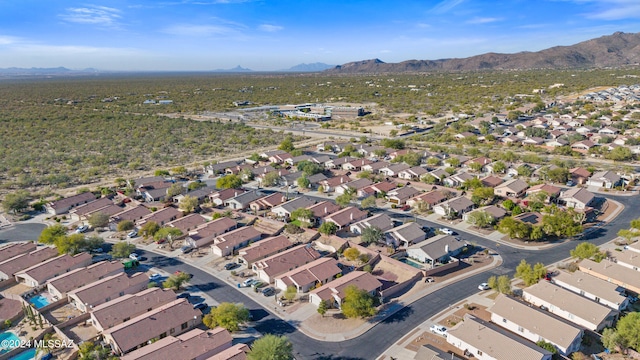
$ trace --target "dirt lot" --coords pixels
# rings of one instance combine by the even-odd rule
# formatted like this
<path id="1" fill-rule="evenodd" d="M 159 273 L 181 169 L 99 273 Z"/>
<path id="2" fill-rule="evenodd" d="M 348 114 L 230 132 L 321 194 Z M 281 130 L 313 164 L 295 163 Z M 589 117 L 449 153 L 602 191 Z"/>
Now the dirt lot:
<path id="1" fill-rule="evenodd" d="M 324 316 L 324 317 L 319 314 L 315 314 L 304 321 L 304 326 L 321 333 L 332 333 L 336 332 L 336 329 L 340 329 L 340 332 L 345 333 L 355 329 L 368 321 L 365 319 L 349 319 L 340 314 L 338 310 L 329 310 Z"/>

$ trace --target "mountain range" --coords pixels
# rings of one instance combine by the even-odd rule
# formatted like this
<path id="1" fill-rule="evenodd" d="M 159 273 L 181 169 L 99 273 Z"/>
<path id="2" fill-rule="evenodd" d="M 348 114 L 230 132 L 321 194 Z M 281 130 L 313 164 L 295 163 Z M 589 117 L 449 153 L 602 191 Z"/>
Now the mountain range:
<path id="1" fill-rule="evenodd" d="M 439 71 L 466 71 L 483 70 L 562 69 L 597 68 L 636 65 L 640 62 L 640 33 L 629 33 L 617 32 L 613 34 L 593 39 L 569 46 L 558 46 L 535 52 L 522 52 L 510 54 L 488 53 L 465 58 L 459 58 L 432 60 L 409 60 L 397 63 L 385 63 L 379 59 L 365 60 L 347 63 L 325 71 L 329 73 L 391 73 Z"/>

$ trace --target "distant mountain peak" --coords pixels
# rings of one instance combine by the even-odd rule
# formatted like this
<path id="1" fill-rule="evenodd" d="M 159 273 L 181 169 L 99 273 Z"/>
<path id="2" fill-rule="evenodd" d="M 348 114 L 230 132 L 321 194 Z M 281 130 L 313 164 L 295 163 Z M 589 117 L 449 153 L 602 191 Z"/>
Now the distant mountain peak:
<path id="1" fill-rule="evenodd" d="M 372 73 L 446 71 L 503 70 L 538 69 L 561 69 L 614 67 L 630 65 L 637 65 L 640 61 L 640 33 L 632 33 L 616 32 L 611 35 L 585 41 L 569 46 L 558 46 L 535 52 L 526 51 L 512 54 L 504 54 L 491 52 L 466 58 L 461 58 L 430 60 L 409 60 L 397 63 L 386 63 L 378 59 L 362 60 L 339 65 L 326 71 L 332 73 Z"/>
<path id="2" fill-rule="evenodd" d="M 302 72 L 317 72 L 326 70 L 334 67 L 336 65 L 329 65 L 324 63 L 318 62 L 314 63 L 304 63 L 296 65 L 288 69 L 283 70 L 281 71 Z"/>
<path id="3" fill-rule="evenodd" d="M 236 67 L 229 69 L 220 69 L 212 70 L 215 72 L 252 72 L 253 70 L 246 68 L 244 68 L 239 65 L 236 66 Z"/>

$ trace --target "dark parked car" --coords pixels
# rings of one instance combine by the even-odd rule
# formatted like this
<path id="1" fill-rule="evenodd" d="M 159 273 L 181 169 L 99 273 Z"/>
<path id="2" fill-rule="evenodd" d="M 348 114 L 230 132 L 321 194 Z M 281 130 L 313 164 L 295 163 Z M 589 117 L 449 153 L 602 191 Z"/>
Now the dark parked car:
<path id="1" fill-rule="evenodd" d="M 203 310 L 207 309 L 208 307 L 208 306 L 205 302 L 201 302 L 201 303 L 194 304 L 193 307 L 194 309 Z"/>
<path id="2" fill-rule="evenodd" d="M 228 263 L 224 265 L 225 270 L 231 270 L 236 268 L 240 265 L 236 263 Z"/>
<path id="3" fill-rule="evenodd" d="M 262 294 L 267 297 L 275 295 L 276 292 L 274 288 L 272 287 L 268 287 L 263 290 L 262 289 Z"/>
<path id="4" fill-rule="evenodd" d="M 188 292 L 184 292 L 177 295 L 177 297 L 178 299 L 183 298 L 187 299 L 191 296 L 190 295 Z"/>

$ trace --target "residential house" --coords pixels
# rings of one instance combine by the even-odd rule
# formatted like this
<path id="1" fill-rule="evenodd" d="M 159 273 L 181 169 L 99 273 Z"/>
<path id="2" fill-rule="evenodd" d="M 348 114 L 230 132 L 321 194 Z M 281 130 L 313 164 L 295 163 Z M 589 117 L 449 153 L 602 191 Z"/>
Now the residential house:
<path id="1" fill-rule="evenodd" d="M 336 194 L 343 194 L 350 190 L 357 194 L 359 190 L 364 188 L 373 184 L 372 181 L 366 178 L 363 178 L 341 184 L 335 187 Z"/>
<path id="2" fill-rule="evenodd" d="M 323 180 L 319 182 L 319 186 L 322 186 L 323 190 L 322 192 L 328 193 L 333 192 L 334 192 L 336 187 L 342 184 L 350 182 L 352 180 L 346 175 L 339 175 L 341 176 L 332 177 L 325 180 Z"/>
<path id="3" fill-rule="evenodd" d="M 251 203 L 265 196 L 261 192 L 257 191 L 250 191 L 238 195 L 233 197 L 229 199 L 225 202 L 225 206 L 226 206 L 234 210 L 240 210 L 247 209 Z"/>
<path id="4" fill-rule="evenodd" d="M 285 292 L 290 285 L 296 287 L 298 293 L 305 293 L 312 289 L 325 284 L 333 280 L 337 275 L 343 273 L 335 259 L 330 257 L 320 258 L 280 275 L 275 277 L 275 287 Z"/>
<path id="5" fill-rule="evenodd" d="M 570 143 L 566 140 L 562 138 L 554 138 L 556 139 L 546 140 L 544 144 L 544 145 L 548 147 L 553 147 L 553 148 L 557 147 L 568 146 L 569 144 Z"/>
<path id="6" fill-rule="evenodd" d="M 588 180 L 591 175 L 591 172 L 586 169 L 580 167 L 576 167 L 569 170 L 569 175 L 571 180 L 576 184 L 584 184 Z"/>
<path id="7" fill-rule="evenodd" d="M 271 212 L 279 219 L 282 220 L 290 219 L 291 213 L 297 209 L 302 208 L 307 208 L 315 204 L 317 202 L 306 196 L 302 196 L 291 200 L 272 208 Z"/>
<path id="8" fill-rule="evenodd" d="M 513 179 L 499 185 L 494 188 L 494 193 L 496 196 L 507 197 L 515 198 L 520 197 L 525 194 L 525 192 L 529 186 L 526 182 L 520 179 Z"/>
<path id="9" fill-rule="evenodd" d="M 382 213 L 366 218 L 350 225 L 350 231 L 355 234 L 361 234 L 365 228 L 372 227 L 376 228 L 384 232 L 393 228 L 394 226 L 393 220 L 385 213 Z"/>
<path id="10" fill-rule="evenodd" d="M 491 314 L 491 321 L 495 324 L 534 343 L 542 340 L 555 346 L 561 355 L 566 356 L 574 352 L 579 351 L 584 331 L 577 327 L 550 315 L 544 311 L 530 306 L 506 295 L 500 294 L 495 300 L 492 306 L 487 309 Z"/>
<path id="11" fill-rule="evenodd" d="M 580 271 L 617 285 L 636 294 L 640 294 L 640 278 L 637 271 L 631 268 L 623 266 L 608 260 L 604 260 L 599 263 L 588 259 L 584 259 L 578 264 Z"/>
<path id="12" fill-rule="evenodd" d="M 345 296 L 344 290 L 350 286 L 354 286 L 375 296 L 382 287 L 383 284 L 370 273 L 362 271 L 353 271 L 341 277 L 329 282 L 322 286 L 311 291 L 309 297 L 309 302 L 318 307 L 320 303 L 323 299 L 330 307 L 335 307 L 339 308 Z"/>
<path id="13" fill-rule="evenodd" d="M 601 171 L 595 173 L 590 177 L 586 183 L 586 185 L 591 186 L 595 186 L 608 189 L 611 189 L 622 184 L 622 178 L 614 172 L 610 171 Z"/>
<path id="14" fill-rule="evenodd" d="M 271 283 L 275 281 L 275 277 L 308 263 L 321 257 L 321 254 L 311 246 L 302 244 L 257 261 L 252 264 L 252 270 L 257 273 L 258 278 L 267 283 Z"/>
<path id="15" fill-rule="evenodd" d="M 182 212 L 172 206 L 168 206 L 146 215 L 141 219 L 135 222 L 140 226 L 149 222 L 154 222 L 161 226 L 162 226 L 179 218 L 182 217 Z"/>
<path id="16" fill-rule="evenodd" d="M 327 222 L 332 222 L 337 225 L 339 230 L 344 228 L 351 224 L 361 220 L 367 217 L 368 213 L 353 206 L 349 206 L 326 217 L 324 221 Z"/>
<path id="17" fill-rule="evenodd" d="M 147 345 L 150 344 L 152 339 L 161 339 L 167 336 L 177 336 L 192 329 L 201 323 L 202 313 L 194 308 L 186 299 L 178 299 L 155 309 L 154 309 L 104 331 L 103 336 L 104 342 L 110 346 L 116 354 L 121 355 Z"/>
<path id="18" fill-rule="evenodd" d="M 284 152 L 279 154 L 274 154 L 269 157 L 268 158 L 269 161 L 274 164 L 282 164 L 286 161 L 290 159 L 292 159 L 292 155 L 288 153 Z"/>
<path id="19" fill-rule="evenodd" d="M 544 192 L 548 197 L 546 201 L 548 203 L 552 199 L 557 198 L 560 194 L 562 189 L 558 187 L 552 185 L 546 184 L 539 184 L 531 187 L 526 190 L 525 194 L 528 196 L 539 193 Z"/>
<path id="20" fill-rule="evenodd" d="M 542 281 L 523 290 L 523 299 L 535 306 L 543 306 L 550 312 L 562 318 L 587 329 L 598 332 L 604 328 L 612 326 L 616 320 L 618 312 L 608 307 L 581 296 L 575 293 L 545 281 Z"/>
<path id="21" fill-rule="evenodd" d="M 483 321 L 469 314 L 465 314 L 463 321 L 458 322 L 455 326 L 447 331 L 446 341 L 450 344 L 464 352 L 467 357 L 472 357 L 482 360 L 552 360 L 552 353 L 533 344 L 519 337 L 500 331 L 498 327 Z"/>
<path id="22" fill-rule="evenodd" d="M 210 359 L 214 356 L 232 348 L 232 336 L 225 328 L 218 327 L 213 329 L 202 330 L 196 328 L 177 336 L 170 335 L 162 338 L 148 345 L 120 357 L 121 360 L 144 360 L 167 359 L 175 360 Z"/>
<path id="23" fill-rule="evenodd" d="M 472 169 L 477 166 L 481 171 L 488 165 L 492 163 L 492 160 L 486 157 L 479 157 L 467 161 L 462 164 L 462 167 Z M 478 165 L 473 165 L 476 164 Z"/>
<path id="24" fill-rule="evenodd" d="M 471 218 L 469 215 L 476 212 L 484 212 L 491 216 L 495 222 L 498 222 L 508 214 L 504 209 L 494 205 L 488 205 L 463 214 L 463 220 L 469 222 Z"/>
<path id="25" fill-rule="evenodd" d="M 420 225 L 415 222 L 407 222 L 407 223 L 391 229 L 385 232 L 385 236 L 388 243 L 397 246 L 408 247 L 414 244 L 419 243 L 426 239 L 427 235 L 422 229 Z"/>
<path id="26" fill-rule="evenodd" d="M 428 171 L 426 168 L 419 166 L 415 166 L 408 169 L 403 170 L 398 173 L 398 177 L 402 179 L 409 180 L 419 180 L 420 178 L 428 173 Z"/>
<path id="27" fill-rule="evenodd" d="M 262 233 L 257 230 L 252 226 L 246 226 L 235 230 L 230 231 L 216 237 L 213 244 L 211 245 L 211 249 L 214 254 L 220 256 L 227 256 L 233 254 L 234 251 L 238 249 L 246 246 L 251 242 L 257 241 L 261 239 Z"/>
<path id="28" fill-rule="evenodd" d="M 126 294 L 132 294 L 146 289 L 149 282 L 147 275 L 144 273 L 136 273 L 130 277 L 125 273 L 118 273 L 118 274 L 110 276 L 104 278 L 75 289 L 68 292 L 68 296 L 70 303 L 83 313 L 87 313 L 94 307 Z"/>
<path id="29" fill-rule="evenodd" d="M 322 173 L 316 173 L 318 174 L 311 175 L 306 178 L 309 180 L 309 188 L 312 189 L 317 189 L 320 183 L 328 179 L 327 176 Z"/>
<path id="30" fill-rule="evenodd" d="M 466 181 L 474 178 L 476 177 L 467 172 L 460 172 L 445 178 L 441 181 L 445 186 L 452 187 L 457 187 L 462 186 L 465 182 Z"/>
<path id="31" fill-rule="evenodd" d="M 560 196 L 558 200 L 567 207 L 582 210 L 589 207 L 593 204 L 596 196 L 585 188 L 569 188 L 571 189 L 561 192 Z"/>
<path id="32" fill-rule="evenodd" d="M 296 156 L 285 160 L 285 164 L 289 165 L 290 166 L 295 166 L 299 163 L 305 161 L 310 161 L 312 157 L 309 155 L 304 154 L 302 155 Z"/>
<path id="33" fill-rule="evenodd" d="M 113 201 L 110 197 L 104 197 L 79 206 L 69 211 L 70 216 L 72 220 L 77 221 L 87 221 L 92 214 L 100 212 L 109 216 L 113 215 L 123 210 L 120 206 L 115 205 Z"/>
<path id="34" fill-rule="evenodd" d="M 404 205 L 407 201 L 421 193 L 420 191 L 410 186 L 403 186 L 405 187 L 397 188 L 392 190 L 387 193 L 386 198 L 393 204 L 400 205 Z"/>
<path id="35" fill-rule="evenodd" d="M 80 194 L 75 195 L 45 204 L 45 208 L 49 214 L 58 215 L 66 213 L 73 208 L 96 200 L 96 196 L 90 192 L 85 192 Z"/>
<path id="36" fill-rule="evenodd" d="M 350 156 L 346 156 L 344 157 L 339 157 L 334 159 L 328 160 L 330 161 L 325 162 L 325 168 L 330 169 L 341 169 L 344 164 L 349 163 L 357 159 L 355 158 Z"/>
<path id="37" fill-rule="evenodd" d="M 445 201 L 438 204 L 433 207 L 434 212 L 439 215 L 452 218 L 461 217 L 465 213 L 471 211 L 475 205 L 472 201 L 467 198 L 463 196 L 459 196 Z"/>
<path id="38" fill-rule="evenodd" d="M 205 201 L 208 200 L 210 195 L 217 191 L 212 187 L 206 186 L 201 188 L 190 191 L 187 193 L 178 195 L 173 198 L 175 203 L 180 203 L 185 196 L 189 196 L 197 199 L 199 204 L 201 204 Z"/>
<path id="39" fill-rule="evenodd" d="M 427 210 L 431 210 L 436 205 L 441 203 L 447 199 L 446 195 L 442 192 L 437 190 L 433 190 L 433 191 L 422 193 L 406 201 L 406 204 L 413 208 L 418 206 L 420 203 L 424 203 Z"/>
<path id="40" fill-rule="evenodd" d="M 37 246 L 34 242 L 27 242 L 17 243 L 13 242 L 15 243 L 10 243 L 6 244 L 0 248 L 0 263 L 19 255 L 25 254 L 36 250 Z"/>
<path id="41" fill-rule="evenodd" d="M 194 230 L 200 226 L 207 223 L 207 219 L 202 216 L 203 215 L 197 214 L 190 214 L 186 216 L 172 221 L 166 224 L 166 226 L 176 228 L 180 230 L 183 234 L 187 234 L 191 231 Z"/>
<path id="42" fill-rule="evenodd" d="M 365 165 L 362 167 L 362 171 L 367 171 L 373 174 L 379 174 L 381 169 L 386 168 L 391 165 L 389 162 L 383 161 L 379 161 L 371 164 Z"/>
<path id="43" fill-rule="evenodd" d="M 206 166 L 205 171 L 210 175 L 216 175 L 224 173 L 227 168 L 230 168 L 238 165 L 238 161 L 225 161 L 227 162 L 222 162 Z"/>
<path id="44" fill-rule="evenodd" d="M 238 262 L 244 264 L 250 269 L 255 262 L 281 252 L 295 246 L 295 242 L 290 241 L 286 236 L 280 235 L 259 241 L 246 248 L 239 250 Z"/>
<path id="45" fill-rule="evenodd" d="M 552 278 L 553 283 L 566 289 L 573 292 L 618 311 L 624 310 L 629 304 L 629 300 L 624 294 L 625 289 L 620 286 L 602 279 L 584 273 L 580 271 L 576 271 L 572 273 L 564 271 L 558 271 Z"/>
<path id="46" fill-rule="evenodd" d="M 358 190 L 357 194 L 358 198 L 365 198 L 369 196 L 378 196 L 385 195 L 397 187 L 396 183 L 388 181 L 381 181 L 383 182 L 376 183 L 364 188 Z"/>
<path id="47" fill-rule="evenodd" d="M 83 286 L 106 277 L 118 274 L 124 272 L 124 267 L 122 263 L 118 261 L 102 261 L 89 266 L 76 269 L 52 278 L 47 281 L 47 291 L 51 294 L 53 299 L 56 300 L 67 298 L 67 293 L 72 290 Z"/>
<path id="48" fill-rule="evenodd" d="M 402 163 L 399 163 L 395 164 L 390 164 L 387 166 L 379 169 L 379 173 L 380 173 L 388 177 L 396 177 L 398 176 L 400 172 L 407 170 L 411 168 L 409 165 Z"/>
<path id="49" fill-rule="evenodd" d="M 37 264 L 17 272 L 14 275 L 17 283 L 22 283 L 30 287 L 40 287 L 44 285 L 47 280 L 76 269 L 88 266 L 92 263 L 91 256 L 90 254 L 84 252 L 74 255 L 64 254 Z"/>
<path id="50" fill-rule="evenodd" d="M 238 343 L 229 348 L 218 353 L 205 360 L 245 360 L 249 358 L 247 354 L 251 351 L 248 345 L 242 343 Z"/>
<path id="51" fill-rule="evenodd" d="M 20 254 L 0 262 L 0 281 L 4 281 L 9 279 L 13 279 L 15 274 L 24 269 L 26 269 L 55 257 L 58 256 L 58 252 L 56 248 L 52 247 L 42 247 L 42 248 L 26 253 Z"/>
<path id="52" fill-rule="evenodd" d="M 451 258 L 457 256 L 467 244 L 451 235 L 436 235 L 436 236 L 408 247 L 407 248 L 407 256 L 424 264 L 430 264 L 432 269 L 439 264 L 445 264 L 449 262 Z"/>
<path id="53" fill-rule="evenodd" d="M 279 192 L 276 192 L 272 194 L 256 200 L 249 205 L 250 209 L 256 213 L 259 211 L 264 210 L 270 209 L 283 203 L 287 201 L 286 195 Z"/>
<path id="54" fill-rule="evenodd" d="M 142 177 L 137 179 L 131 180 L 127 180 L 128 185 L 132 188 L 136 188 L 149 186 L 151 184 L 157 183 L 166 181 L 164 180 L 166 179 L 162 176 L 154 176 L 150 177 Z"/>
<path id="55" fill-rule="evenodd" d="M 583 153 L 587 153 L 590 149 L 596 146 L 597 146 L 597 144 L 589 140 L 583 140 L 574 143 L 571 145 L 571 149 L 575 151 Z"/>
<path id="56" fill-rule="evenodd" d="M 482 182 L 483 186 L 488 187 L 494 188 L 502 184 L 505 181 L 501 178 L 496 176 L 491 175 L 479 180 Z"/>
<path id="57" fill-rule="evenodd" d="M 269 159 L 271 157 L 275 155 L 279 155 L 286 154 L 287 152 L 283 150 L 275 149 L 277 150 L 266 151 L 262 153 L 259 154 L 261 158 L 265 159 Z"/>
<path id="58" fill-rule="evenodd" d="M 350 162 L 343 164 L 342 167 L 343 170 L 354 171 L 361 171 L 363 166 L 368 165 L 373 163 L 374 162 L 368 159 L 357 159 Z"/>
<path id="59" fill-rule="evenodd" d="M 512 217 L 514 218 L 512 219 L 534 226 L 541 224 L 542 222 L 543 217 L 541 213 L 537 212 L 525 212 L 520 214 Z"/>
<path id="60" fill-rule="evenodd" d="M 136 222 L 142 219 L 146 216 L 152 213 L 149 209 L 141 205 L 137 205 L 137 206 L 130 208 L 115 214 L 112 217 L 112 221 L 116 223 L 123 221 L 129 221 Z"/>
<path id="61" fill-rule="evenodd" d="M 636 271 L 640 271 L 640 254 L 633 251 L 624 251 L 622 252 L 618 252 L 614 254 L 614 261 L 618 264 L 622 266 L 630 268 Z"/>
<path id="62" fill-rule="evenodd" d="M 210 201 L 216 206 L 223 206 L 228 200 L 241 194 L 247 191 L 243 189 L 236 189 L 230 188 L 232 189 L 226 189 L 213 193 L 209 197 Z"/>
<path id="63" fill-rule="evenodd" d="M 619 130 L 610 126 L 606 126 L 598 130 L 598 134 L 604 135 L 613 136 L 617 135 L 619 132 Z"/>
<path id="64" fill-rule="evenodd" d="M 292 188 L 296 186 L 297 186 L 297 180 L 303 176 L 305 174 L 301 171 L 295 171 L 297 172 L 282 173 L 280 177 L 280 185 L 282 186 L 286 186 Z"/>
<path id="65" fill-rule="evenodd" d="M 202 248 L 209 245 L 214 242 L 216 237 L 227 232 L 237 228 L 237 222 L 227 217 L 222 217 L 206 223 L 189 232 L 189 233 L 185 240 L 185 244 L 197 249 L 198 248 Z"/>
<path id="66" fill-rule="evenodd" d="M 131 319 L 175 300 L 177 296 L 173 290 L 154 287 L 136 293 L 124 295 L 94 307 L 91 312 L 91 324 L 100 332 L 113 327 Z"/>
<path id="67" fill-rule="evenodd" d="M 163 201 L 167 199 L 167 191 L 174 183 L 167 181 L 162 181 L 156 182 L 138 186 L 136 190 L 137 195 L 143 197 L 146 202 Z"/>

